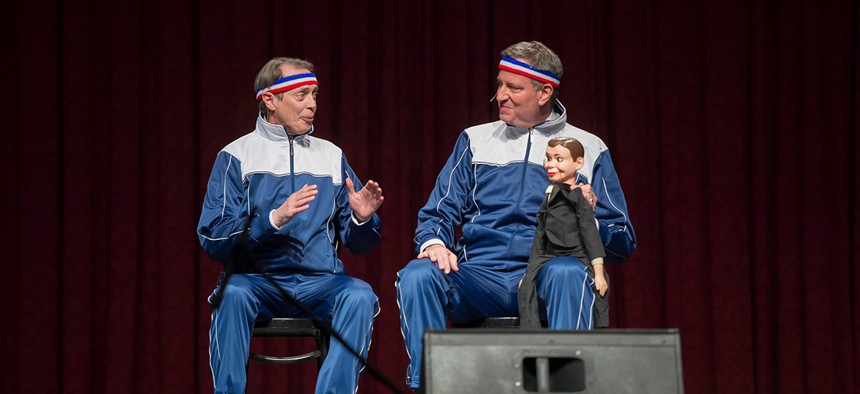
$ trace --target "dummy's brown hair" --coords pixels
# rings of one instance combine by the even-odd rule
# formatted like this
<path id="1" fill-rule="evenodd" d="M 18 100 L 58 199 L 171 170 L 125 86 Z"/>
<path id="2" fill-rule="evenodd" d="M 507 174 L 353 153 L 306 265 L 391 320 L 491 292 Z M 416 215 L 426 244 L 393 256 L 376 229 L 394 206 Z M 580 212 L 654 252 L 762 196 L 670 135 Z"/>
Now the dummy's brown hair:
<path id="1" fill-rule="evenodd" d="M 568 149 L 571 153 L 571 157 L 575 160 L 581 157 L 584 157 L 584 148 L 582 144 L 576 139 L 572 137 L 556 137 L 549 140 L 548 143 L 548 147 L 555 147 L 560 145 Z"/>

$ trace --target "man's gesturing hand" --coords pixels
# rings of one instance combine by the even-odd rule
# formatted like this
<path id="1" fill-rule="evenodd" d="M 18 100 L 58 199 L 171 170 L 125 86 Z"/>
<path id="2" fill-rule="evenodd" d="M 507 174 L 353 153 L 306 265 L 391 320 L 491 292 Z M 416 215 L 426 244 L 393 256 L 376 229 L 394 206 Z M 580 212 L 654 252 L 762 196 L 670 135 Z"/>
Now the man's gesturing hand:
<path id="1" fill-rule="evenodd" d="M 287 199 L 273 214 L 273 222 L 277 227 L 281 227 L 289 222 L 295 215 L 308 209 L 309 207 L 308 203 L 314 199 L 318 192 L 316 185 L 304 185 L 302 188 L 290 195 Z"/>
<path id="2" fill-rule="evenodd" d="M 364 222 L 368 220 L 375 211 L 380 207 L 384 200 L 381 188 L 377 182 L 369 180 L 359 192 L 354 191 L 354 184 L 352 180 L 347 177 L 346 183 L 350 206 L 356 218 L 360 222 Z"/>

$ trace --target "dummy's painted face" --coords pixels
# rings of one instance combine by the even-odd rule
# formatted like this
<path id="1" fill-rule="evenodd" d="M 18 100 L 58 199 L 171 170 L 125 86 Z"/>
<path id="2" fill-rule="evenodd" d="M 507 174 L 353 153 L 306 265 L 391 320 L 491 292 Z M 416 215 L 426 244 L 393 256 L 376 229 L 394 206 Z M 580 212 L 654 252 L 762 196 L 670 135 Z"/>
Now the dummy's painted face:
<path id="1" fill-rule="evenodd" d="M 303 86 L 284 92 L 280 99 L 276 95 L 266 94 L 270 97 L 265 98 L 267 107 L 272 111 L 267 120 L 271 123 L 284 126 L 290 135 L 296 135 L 306 133 L 311 129 L 317 107 L 318 84 Z M 281 68 L 282 76 L 287 76 L 311 72 L 307 69 L 295 67 L 289 64 L 283 64 Z"/>
<path id="2" fill-rule="evenodd" d="M 550 98 L 545 96 L 545 92 L 535 89 L 532 79 L 504 70 L 500 70 L 497 79 L 497 91 L 495 97 L 499 107 L 499 119 L 506 123 L 518 127 L 531 127 L 545 120 L 541 117 L 540 106 Z"/>
<path id="3" fill-rule="evenodd" d="M 546 149 L 546 157 L 544 165 L 549 180 L 553 183 L 574 185 L 576 181 L 576 175 L 578 170 L 582 168 L 585 160 L 581 157 L 573 159 L 569 149 L 562 145 L 558 145 L 553 147 L 548 146 Z"/>

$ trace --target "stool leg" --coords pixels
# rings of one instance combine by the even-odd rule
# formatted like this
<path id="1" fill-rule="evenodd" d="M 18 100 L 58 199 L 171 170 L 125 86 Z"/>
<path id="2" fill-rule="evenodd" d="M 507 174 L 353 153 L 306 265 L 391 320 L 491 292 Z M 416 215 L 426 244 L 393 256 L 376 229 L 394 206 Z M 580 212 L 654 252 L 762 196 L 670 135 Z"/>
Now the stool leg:
<path id="1" fill-rule="evenodd" d="M 326 333 L 321 331 L 319 337 L 315 338 L 317 349 L 320 353 L 320 355 L 317 360 L 318 368 L 321 368 L 324 361 L 328 353 L 329 343 L 330 339 L 330 335 Z"/>

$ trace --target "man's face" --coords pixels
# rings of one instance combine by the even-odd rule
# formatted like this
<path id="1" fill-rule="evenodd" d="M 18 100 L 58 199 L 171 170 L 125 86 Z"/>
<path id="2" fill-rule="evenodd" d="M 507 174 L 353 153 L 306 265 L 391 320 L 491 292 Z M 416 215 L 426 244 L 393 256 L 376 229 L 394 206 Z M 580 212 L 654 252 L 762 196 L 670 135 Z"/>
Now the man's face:
<path id="1" fill-rule="evenodd" d="M 577 171 L 582 168 L 584 160 L 582 157 L 575 159 L 572 156 L 569 149 L 561 145 L 546 148 L 546 158 L 544 164 L 545 170 L 550 181 L 557 184 L 566 183 L 571 185 L 575 184 Z"/>
<path id="2" fill-rule="evenodd" d="M 545 120 L 545 116 L 541 115 L 540 106 L 547 102 L 549 98 L 543 90 L 535 88 L 530 78 L 504 70 L 500 70 L 497 79 L 498 88 L 495 97 L 499 107 L 499 118 L 506 123 L 518 127 L 531 127 Z"/>
<path id="3" fill-rule="evenodd" d="M 308 132 L 312 126 L 317 104 L 316 99 L 319 85 L 305 85 L 283 93 L 281 98 L 267 93 L 265 98 L 267 107 L 271 112 L 267 119 L 270 123 L 284 126 L 289 135 L 296 135 Z M 311 72 L 304 68 L 298 68 L 285 63 L 281 68 L 282 77 Z"/>

